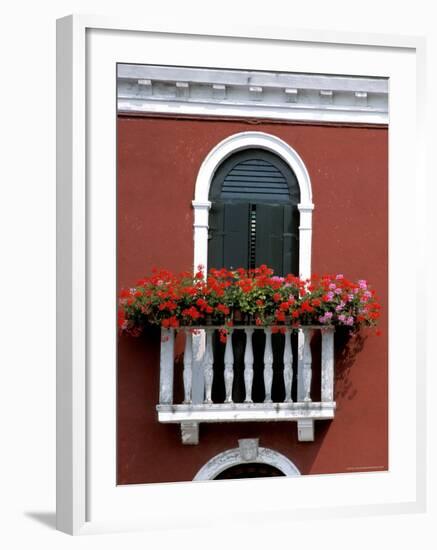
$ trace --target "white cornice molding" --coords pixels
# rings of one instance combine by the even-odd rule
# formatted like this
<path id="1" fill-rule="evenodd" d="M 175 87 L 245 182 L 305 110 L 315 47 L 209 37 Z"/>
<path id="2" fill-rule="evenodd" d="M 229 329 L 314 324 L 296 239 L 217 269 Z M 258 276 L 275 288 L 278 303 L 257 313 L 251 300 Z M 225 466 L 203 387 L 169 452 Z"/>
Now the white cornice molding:
<path id="1" fill-rule="evenodd" d="M 236 116 L 303 121 L 349 123 L 388 124 L 388 79 L 350 76 L 340 76 L 254 71 L 119 64 L 117 70 L 118 112 L 178 114 L 212 116 Z"/>

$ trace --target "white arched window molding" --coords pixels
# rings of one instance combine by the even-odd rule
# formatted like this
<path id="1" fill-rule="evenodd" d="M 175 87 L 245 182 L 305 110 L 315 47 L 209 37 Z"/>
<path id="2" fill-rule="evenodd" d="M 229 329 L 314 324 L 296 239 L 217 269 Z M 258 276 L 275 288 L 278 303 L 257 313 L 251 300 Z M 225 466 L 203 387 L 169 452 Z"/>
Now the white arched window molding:
<path id="1" fill-rule="evenodd" d="M 296 176 L 300 191 L 300 202 L 297 207 L 300 213 L 299 238 L 299 276 L 307 279 L 311 274 L 312 213 L 313 209 L 311 181 L 305 165 L 298 153 L 288 144 L 276 136 L 261 132 L 243 132 L 230 136 L 219 143 L 208 153 L 201 166 L 196 181 L 194 200 L 192 202 L 194 210 L 194 267 L 201 265 L 207 269 L 208 247 L 208 233 L 209 211 L 211 204 L 209 200 L 209 192 L 213 177 L 217 169 L 226 158 L 238 151 L 251 148 L 261 148 L 276 154 L 290 166 Z"/>
<path id="2" fill-rule="evenodd" d="M 284 455 L 269 448 L 258 447 L 257 440 L 239 440 L 239 447 L 227 450 L 218 454 L 208 461 L 198 472 L 192 481 L 213 480 L 222 472 L 234 466 L 247 463 L 256 463 L 267 464 L 278 469 L 287 477 L 297 476 L 301 475 L 297 467 Z"/>

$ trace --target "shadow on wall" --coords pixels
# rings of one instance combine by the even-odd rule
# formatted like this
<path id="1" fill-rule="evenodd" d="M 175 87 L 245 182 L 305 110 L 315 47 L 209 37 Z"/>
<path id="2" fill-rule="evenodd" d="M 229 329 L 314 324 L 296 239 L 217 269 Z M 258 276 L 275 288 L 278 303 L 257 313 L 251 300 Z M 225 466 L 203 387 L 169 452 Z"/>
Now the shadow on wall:
<path id="1" fill-rule="evenodd" d="M 337 331 L 336 335 L 335 350 L 335 389 L 336 399 L 341 398 L 351 400 L 357 395 L 358 391 L 354 386 L 351 380 L 350 372 L 355 362 L 357 356 L 363 349 L 368 336 L 360 332 L 352 334 L 346 331 Z"/>
<path id="2" fill-rule="evenodd" d="M 361 333 L 351 334 L 346 330 L 337 330 L 335 336 L 335 400 L 340 402 L 345 399 L 352 400 L 357 396 L 358 391 L 353 382 L 352 369 L 356 367 L 355 363 L 359 354 L 363 351 L 368 335 Z M 299 454 L 294 461 L 300 469 L 302 474 L 317 473 L 313 468 L 323 448 L 324 440 L 330 430 L 334 428 L 334 424 L 330 421 L 316 421 L 314 428 L 314 442 L 310 444 L 295 441 L 296 448 L 299 448 Z M 321 385 L 320 374 L 320 356 L 321 338 L 318 332 L 312 340 L 311 346 L 315 363 L 313 361 L 314 373 L 312 384 L 312 392 L 315 398 L 320 398 Z M 331 472 L 324 473 L 335 473 L 344 471 L 334 466 Z M 292 455 L 288 456 L 293 460 Z"/>

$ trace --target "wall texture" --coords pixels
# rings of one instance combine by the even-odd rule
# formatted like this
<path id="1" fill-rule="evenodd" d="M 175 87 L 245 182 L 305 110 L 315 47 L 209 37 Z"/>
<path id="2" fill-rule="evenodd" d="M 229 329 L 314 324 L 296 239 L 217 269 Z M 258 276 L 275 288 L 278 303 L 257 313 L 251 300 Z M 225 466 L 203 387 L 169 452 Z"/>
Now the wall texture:
<path id="1" fill-rule="evenodd" d="M 261 446 L 270 447 L 288 456 L 303 474 L 314 474 L 388 469 L 388 344 L 387 339 L 388 277 L 388 128 L 355 127 L 230 120 L 210 120 L 149 117 L 119 116 L 118 123 L 118 288 L 131 286 L 154 266 L 176 270 L 191 269 L 193 262 L 193 213 L 191 204 L 197 173 L 205 156 L 222 139 L 237 132 L 258 130 L 276 135 L 291 145 L 305 161 L 312 183 L 314 200 L 312 266 L 313 273 L 340 272 L 351 278 L 367 278 L 378 292 L 383 308 L 380 337 L 369 331 L 347 343 L 347 350 L 338 342 L 336 346 L 336 393 L 337 409 L 334 421 L 316 421 L 315 443 L 298 442 L 295 423 L 258 423 L 201 425 L 199 446 L 182 446 L 178 425 L 158 424 L 155 410 L 159 387 L 159 331 L 152 330 L 138 339 L 120 335 L 118 352 L 118 484 L 191 480 L 204 463 L 218 453 L 237 446 L 237 439 L 243 437 L 259 437 Z"/>

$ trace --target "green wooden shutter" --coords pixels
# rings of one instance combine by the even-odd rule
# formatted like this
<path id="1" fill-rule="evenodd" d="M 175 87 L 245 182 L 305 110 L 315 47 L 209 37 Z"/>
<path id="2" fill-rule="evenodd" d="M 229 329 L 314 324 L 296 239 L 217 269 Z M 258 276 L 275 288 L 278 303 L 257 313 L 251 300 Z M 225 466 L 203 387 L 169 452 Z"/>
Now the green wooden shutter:
<path id="1" fill-rule="evenodd" d="M 282 274 L 283 268 L 282 262 L 283 244 L 283 220 L 284 214 L 282 205 L 263 204 L 261 203 L 256 205 L 256 229 L 255 262 L 257 266 L 265 264 L 274 269 L 275 274 Z"/>
<path id="2" fill-rule="evenodd" d="M 218 201 L 214 203 L 210 213 L 210 221 L 208 255 L 208 266 L 219 268 L 224 267 L 229 269 L 241 267 L 248 267 L 248 259 L 249 249 L 248 245 L 249 235 L 249 203 L 235 203 Z"/>
<path id="3" fill-rule="evenodd" d="M 224 205 L 222 202 L 218 201 L 212 203 L 209 215 L 208 247 L 208 268 L 214 267 L 215 268 L 219 268 L 223 267 L 223 252 L 224 230 Z"/>
<path id="4" fill-rule="evenodd" d="M 249 158 L 249 159 L 239 163 L 232 168 L 224 177 L 221 189 L 221 198 L 225 199 L 266 200 L 273 200 L 276 202 L 288 202 L 290 199 L 289 186 L 286 178 L 278 168 L 266 160 L 259 158 Z"/>
<path id="5" fill-rule="evenodd" d="M 208 253 L 208 267 L 225 267 L 229 268 L 258 266 L 264 263 L 272 267 L 278 275 L 289 273 L 298 274 L 298 239 L 299 213 L 297 207 L 300 197 L 296 176 L 285 162 L 273 153 L 259 149 L 250 149 L 236 153 L 225 160 L 216 171 L 211 186 L 209 198 L 212 204 L 209 221 L 210 227 Z"/>
<path id="6" fill-rule="evenodd" d="M 284 215 L 283 216 L 283 260 L 282 275 L 292 273 L 295 275 L 299 275 L 299 212 L 296 205 L 291 204 L 283 206 Z"/>
<path id="7" fill-rule="evenodd" d="M 224 208 L 224 225 L 225 231 L 223 249 L 223 257 L 224 267 L 229 268 L 248 267 L 248 251 L 249 229 L 249 203 L 225 203 Z"/>
<path id="8" fill-rule="evenodd" d="M 298 237 L 297 233 L 298 229 L 297 225 L 298 215 L 297 208 L 292 205 L 271 204 L 259 203 L 256 208 L 255 266 L 266 264 L 274 269 L 276 275 L 284 275 L 288 273 L 297 273 L 298 267 Z"/>

